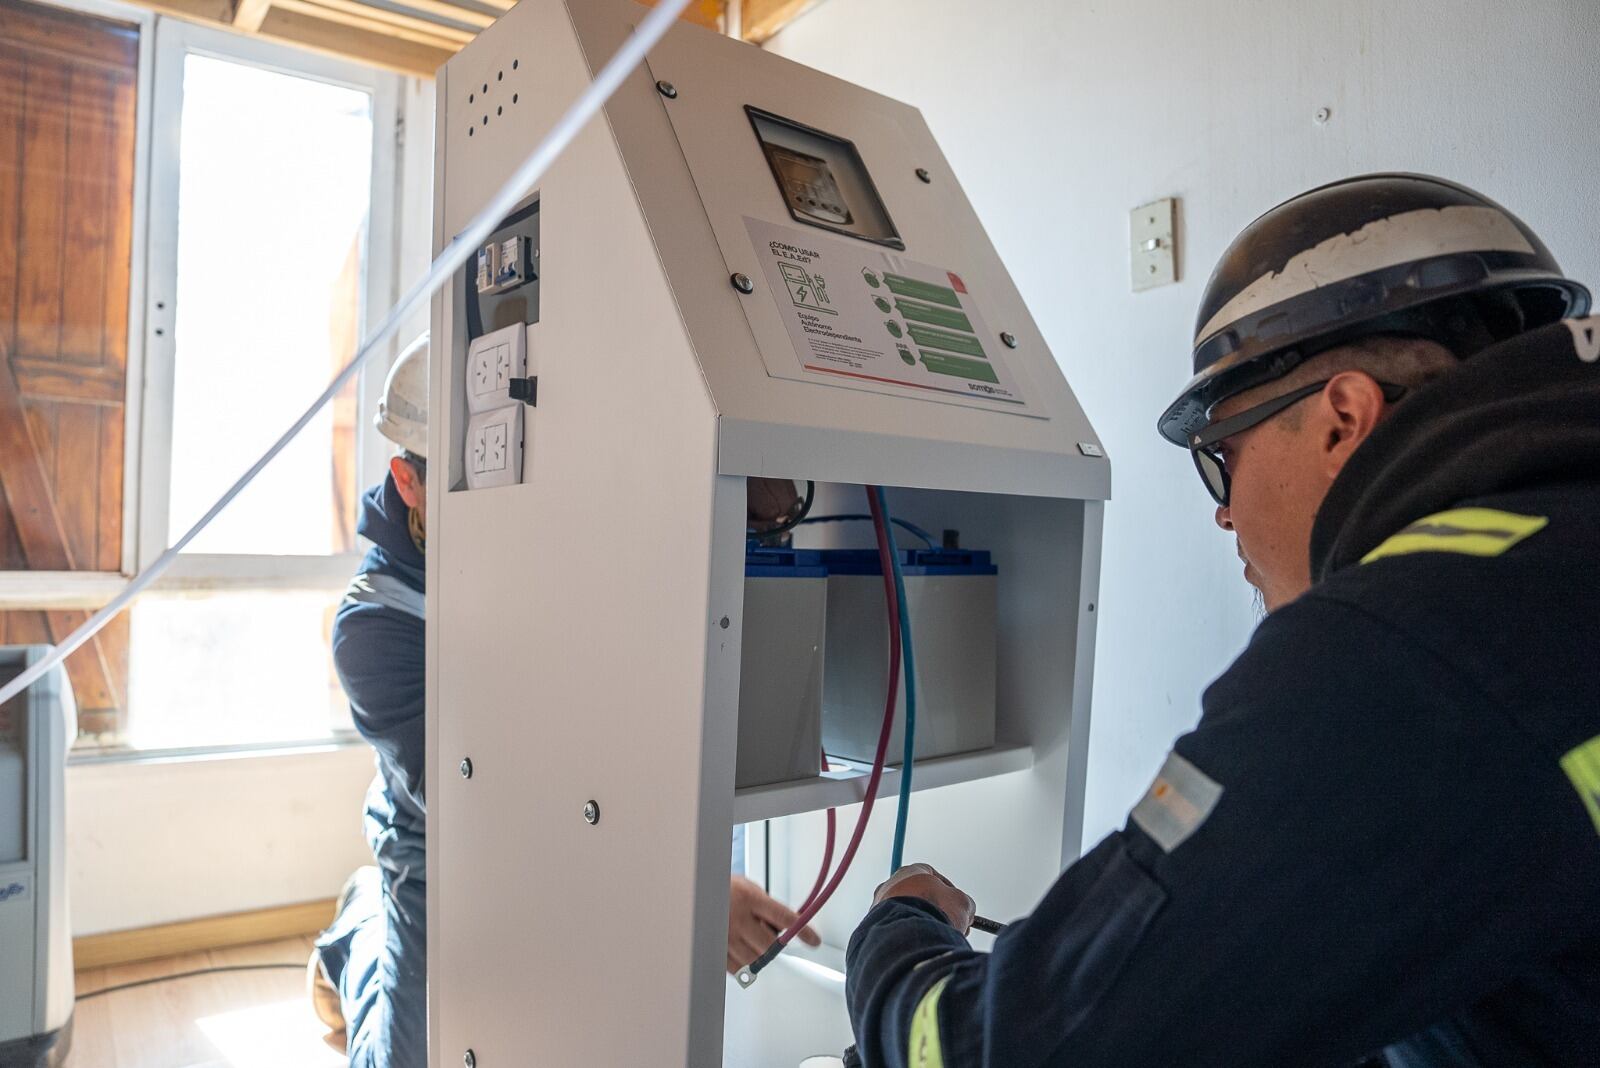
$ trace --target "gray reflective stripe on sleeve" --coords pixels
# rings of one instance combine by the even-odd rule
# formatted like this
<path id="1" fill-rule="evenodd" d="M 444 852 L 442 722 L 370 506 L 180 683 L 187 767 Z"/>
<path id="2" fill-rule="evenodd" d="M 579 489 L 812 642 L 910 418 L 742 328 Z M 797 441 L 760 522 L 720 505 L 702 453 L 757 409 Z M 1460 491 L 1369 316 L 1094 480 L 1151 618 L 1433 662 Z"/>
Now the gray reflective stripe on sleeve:
<path id="1" fill-rule="evenodd" d="M 425 596 L 393 576 L 377 573 L 363 573 L 356 574 L 348 587 L 344 599 L 344 604 L 372 603 L 395 609 L 420 619 L 424 618 Z"/>
<path id="2" fill-rule="evenodd" d="M 1172 751 L 1144 797 L 1134 809 L 1130 817 L 1165 851 L 1170 853 L 1202 826 L 1222 796 L 1224 788 L 1179 754 Z"/>

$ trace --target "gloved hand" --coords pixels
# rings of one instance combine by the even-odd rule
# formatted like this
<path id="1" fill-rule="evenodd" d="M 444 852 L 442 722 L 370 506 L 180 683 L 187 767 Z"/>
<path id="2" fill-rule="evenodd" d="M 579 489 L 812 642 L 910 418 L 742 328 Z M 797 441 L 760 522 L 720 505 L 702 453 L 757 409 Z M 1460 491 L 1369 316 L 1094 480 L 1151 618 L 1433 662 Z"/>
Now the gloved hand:
<path id="1" fill-rule="evenodd" d="M 975 911 L 975 904 L 972 898 L 956 887 L 929 865 L 917 863 L 904 866 L 892 874 L 890 878 L 878 887 L 874 896 L 875 904 L 894 897 L 915 897 L 930 902 L 941 910 L 952 925 L 964 935 L 969 934 Z"/>
<path id="2" fill-rule="evenodd" d="M 786 479 L 752 477 L 747 479 L 747 523 L 749 528 L 758 532 L 767 530 L 794 516 L 802 505 L 794 481 Z"/>
<path id="3" fill-rule="evenodd" d="M 769 895 L 756 883 L 742 876 L 732 876 L 730 886 L 729 928 L 726 966 L 729 974 L 734 974 L 760 956 L 771 944 L 775 938 L 798 918 L 795 912 Z M 796 936 L 810 946 L 820 945 L 820 937 L 808 925 Z"/>

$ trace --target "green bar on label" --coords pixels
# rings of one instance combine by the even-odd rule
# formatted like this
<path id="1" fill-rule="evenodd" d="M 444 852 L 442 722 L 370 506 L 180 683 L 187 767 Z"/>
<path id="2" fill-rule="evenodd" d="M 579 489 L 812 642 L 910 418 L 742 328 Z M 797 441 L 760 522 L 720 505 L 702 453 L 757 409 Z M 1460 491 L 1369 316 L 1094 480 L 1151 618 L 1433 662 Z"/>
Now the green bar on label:
<path id="1" fill-rule="evenodd" d="M 938 326 L 974 333 L 974 329 L 968 317 L 961 310 L 935 306 L 908 300 L 896 300 L 896 307 L 907 320 L 923 322 Z"/>
<path id="2" fill-rule="evenodd" d="M 975 336 L 968 334 L 957 334 L 929 327 L 912 324 L 907 327 L 912 338 L 920 345 L 962 353 L 984 359 L 986 355 L 981 344 Z"/>
<path id="3" fill-rule="evenodd" d="M 987 362 L 939 353 L 918 350 L 922 361 L 929 371 L 933 373 L 998 384 L 998 378 L 993 368 Z"/>
<path id="4" fill-rule="evenodd" d="M 957 308 L 961 307 L 960 301 L 954 289 L 886 272 L 883 277 L 891 292 L 898 296 L 904 296 Z"/>

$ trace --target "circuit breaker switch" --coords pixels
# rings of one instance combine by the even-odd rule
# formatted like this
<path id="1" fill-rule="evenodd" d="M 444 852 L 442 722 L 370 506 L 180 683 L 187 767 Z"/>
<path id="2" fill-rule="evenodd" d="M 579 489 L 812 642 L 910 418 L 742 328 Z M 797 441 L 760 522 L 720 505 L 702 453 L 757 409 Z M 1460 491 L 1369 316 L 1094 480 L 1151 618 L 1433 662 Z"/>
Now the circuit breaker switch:
<path id="1" fill-rule="evenodd" d="M 513 288 L 532 279 L 533 275 L 529 261 L 528 250 L 529 241 L 526 237 L 514 235 L 503 240 L 500 246 L 500 269 L 496 278 L 497 284 L 501 290 Z"/>
<path id="2" fill-rule="evenodd" d="M 530 243 L 526 236 L 514 235 L 483 247 L 478 251 L 476 287 L 479 295 L 491 295 L 506 292 L 535 279 L 536 275 L 531 266 Z"/>
<path id="3" fill-rule="evenodd" d="M 479 294 L 491 293 L 495 291 L 495 281 L 499 268 L 499 249 L 497 244 L 491 244 L 479 250 L 477 256 L 477 266 L 476 289 Z"/>

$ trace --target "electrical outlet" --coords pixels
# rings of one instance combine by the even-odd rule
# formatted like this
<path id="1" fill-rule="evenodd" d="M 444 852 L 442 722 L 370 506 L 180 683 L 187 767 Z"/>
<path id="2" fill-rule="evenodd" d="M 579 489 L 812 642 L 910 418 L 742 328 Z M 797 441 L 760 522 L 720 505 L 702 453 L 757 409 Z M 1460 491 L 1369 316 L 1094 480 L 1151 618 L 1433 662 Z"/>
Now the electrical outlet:
<path id="1" fill-rule="evenodd" d="M 526 328 L 519 324 L 486 334 L 473 341 L 469 349 L 466 370 L 467 397 L 469 411 L 479 413 L 504 407 L 507 403 L 510 378 L 526 376 L 527 340 Z"/>
<path id="2" fill-rule="evenodd" d="M 511 357 L 509 344 L 502 344 L 491 348 L 481 348 L 473 353 L 471 370 L 472 386 L 474 394 L 482 396 L 504 391 L 511 376 Z"/>
<path id="3" fill-rule="evenodd" d="M 506 441 L 508 425 L 498 422 L 479 427 L 473 445 L 473 470 L 480 474 L 486 474 L 503 470 L 506 463 Z"/>
<path id="4" fill-rule="evenodd" d="M 516 405 L 475 414 L 469 419 L 466 438 L 466 473 L 469 490 L 520 483 L 523 454 L 524 405 Z"/>

